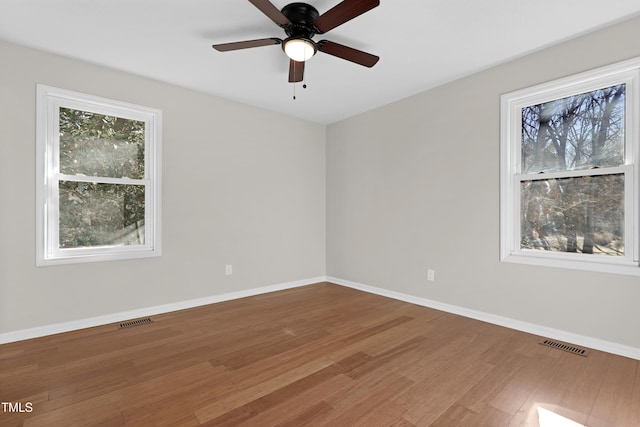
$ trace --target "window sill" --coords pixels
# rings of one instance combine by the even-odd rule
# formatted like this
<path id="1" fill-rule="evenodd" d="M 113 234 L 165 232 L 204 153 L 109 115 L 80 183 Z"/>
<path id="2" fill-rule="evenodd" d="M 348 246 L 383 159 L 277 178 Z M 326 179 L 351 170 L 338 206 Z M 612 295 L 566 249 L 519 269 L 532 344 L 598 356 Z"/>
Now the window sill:
<path id="1" fill-rule="evenodd" d="M 508 254 L 501 259 L 502 262 L 531 265 L 546 267 L 605 273 L 635 276 L 640 276 L 640 267 L 636 264 L 632 265 L 628 264 L 616 264 L 600 262 L 593 262 L 593 260 L 587 260 L 583 261 L 559 259 L 553 259 L 547 256 L 540 256 L 525 254 Z"/>
<path id="2" fill-rule="evenodd" d="M 55 257 L 48 257 L 46 258 L 40 255 L 37 258 L 36 266 L 40 267 L 45 266 L 65 265 L 72 264 L 96 262 L 126 260 L 156 257 L 161 256 L 161 251 L 157 248 L 155 249 L 135 249 L 133 250 L 109 253 L 102 253 L 70 255 Z"/>

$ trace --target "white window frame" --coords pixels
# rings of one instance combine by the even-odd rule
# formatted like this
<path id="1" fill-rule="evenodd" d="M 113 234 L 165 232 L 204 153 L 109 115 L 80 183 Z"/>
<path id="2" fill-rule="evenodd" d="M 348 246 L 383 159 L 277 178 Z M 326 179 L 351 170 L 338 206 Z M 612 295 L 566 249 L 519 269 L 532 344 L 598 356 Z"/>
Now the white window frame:
<path id="1" fill-rule="evenodd" d="M 640 57 L 572 76 L 509 93 L 501 95 L 501 149 L 500 205 L 501 222 L 500 251 L 501 261 L 506 262 L 633 275 L 640 275 L 640 193 Z M 619 167 L 594 170 L 556 173 L 552 172 L 541 174 L 539 179 L 550 179 L 562 177 L 623 173 L 625 177 L 625 256 L 617 257 L 521 249 L 520 181 L 531 179 L 531 174 L 523 175 L 521 169 L 522 108 L 616 85 L 625 83 L 625 163 Z"/>
<path id="2" fill-rule="evenodd" d="M 162 115 L 161 110 L 43 85 L 37 84 L 36 144 L 36 265 L 41 266 L 161 256 L 161 143 Z M 124 245 L 71 248 L 59 248 L 59 237 L 58 182 L 65 179 L 65 175 L 60 173 L 59 160 L 59 108 L 68 108 L 145 122 L 145 175 L 143 179 L 85 177 L 73 175 L 71 180 L 117 184 L 145 185 L 145 242 L 141 245 Z"/>

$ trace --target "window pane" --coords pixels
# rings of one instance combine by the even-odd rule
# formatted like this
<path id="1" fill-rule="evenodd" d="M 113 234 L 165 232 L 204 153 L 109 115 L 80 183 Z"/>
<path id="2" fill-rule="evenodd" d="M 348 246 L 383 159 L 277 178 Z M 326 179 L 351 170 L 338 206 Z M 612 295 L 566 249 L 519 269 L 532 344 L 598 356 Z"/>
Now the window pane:
<path id="1" fill-rule="evenodd" d="M 584 169 L 595 167 L 618 166 L 624 164 L 624 136 L 625 84 L 618 85 L 522 108 L 522 142 L 521 153 L 523 173 L 534 173 L 545 171 Z"/>
<path id="2" fill-rule="evenodd" d="M 124 177 L 139 179 L 144 179 L 144 156 L 145 126 L 144 122 L 65 108 L 60 108 L 59 116 L 60 128 L 60 172 L 64 174 L 109 177 L 119 178 Z"/>
<path id="3" fill-rule="evenodd" d="M 70 248 L 121 245 L 139 245 L 144 244 L 145 196 L 145 186 L 114 184 L 90 183 L 67 181 L 59 181 L 59 248 Z"/>
<path id="4" fill-rule="evenodd" d="M 521 249 L 535 249 L 560 252 L 573 252 L 617 256 L 623 256 L 625 248 L 624 241 L 624 174 L 619 174 L 530 181 L 521 181 Z"/>

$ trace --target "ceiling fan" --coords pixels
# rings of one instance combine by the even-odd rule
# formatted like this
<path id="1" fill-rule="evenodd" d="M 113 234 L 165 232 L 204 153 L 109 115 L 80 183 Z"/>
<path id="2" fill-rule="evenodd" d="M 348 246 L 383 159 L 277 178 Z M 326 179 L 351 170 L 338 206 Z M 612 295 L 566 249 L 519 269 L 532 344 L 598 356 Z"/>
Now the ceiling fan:
<path id="1" fill-rule="evenodd" d="M 315 41 L 311 39 L 317 34 L 322 34 L 376 7 L 380 4 L 379 0 L 344 0 L 326 12 L 320 15 L 314 7 L 308 4 L 299 2 L 289 4 L 279 10 L 268 0 L 248 0 L 256 7 L 285 31 L 287 37 L 283 40 L 279 38 L 266 38 L 236 42 L 217 44 L 212 46 L 216 51 L 224 52 L 270 45 L 280 45 L 290 59 L 289 72 L 289 82 L 293 83 L 303 81 L 305 62 L 319 51 L 331 55 L 368 67 L 374 66 L 378 61 L 380 57 L 347 46 L 326 40 Z"/>

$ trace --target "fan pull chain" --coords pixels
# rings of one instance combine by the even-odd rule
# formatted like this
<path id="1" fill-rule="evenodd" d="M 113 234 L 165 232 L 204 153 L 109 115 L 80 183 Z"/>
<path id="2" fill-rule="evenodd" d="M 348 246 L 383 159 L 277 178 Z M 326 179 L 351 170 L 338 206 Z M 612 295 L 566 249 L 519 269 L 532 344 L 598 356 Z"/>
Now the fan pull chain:
<path id="1" fill-rule="evenodd" d="M 293 100 L 296 100 L 296 88 L 297 84 L 295 83 L 293 83 Z M 307 85 L 305 81 L 303 80 L 302 88 L 305 89 L 307 88 Z"/>
<path id="2" fill-rule="evenodd" d="M 293 86 L 293 100 L 296 100 L 296 83 L 294 83 Z M 303 82 L 302 88 L 305 89 L 307 88 L 307 84 Z"/>

